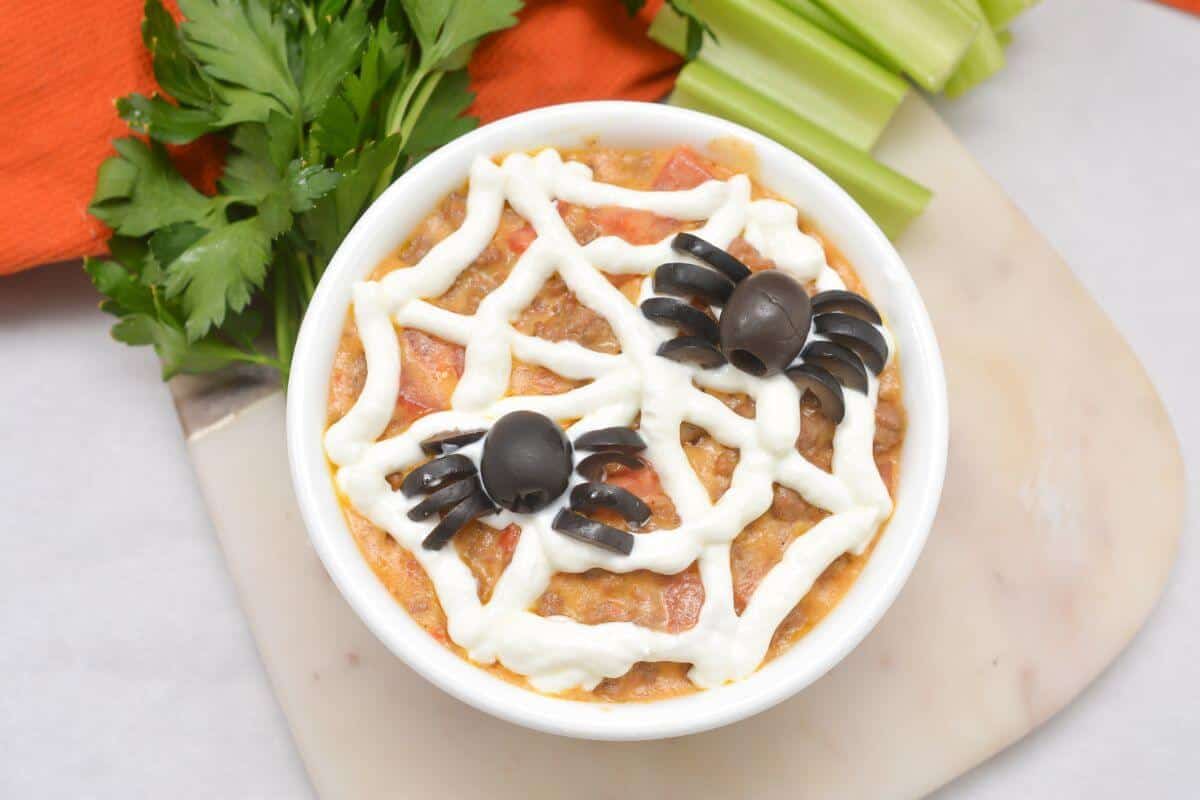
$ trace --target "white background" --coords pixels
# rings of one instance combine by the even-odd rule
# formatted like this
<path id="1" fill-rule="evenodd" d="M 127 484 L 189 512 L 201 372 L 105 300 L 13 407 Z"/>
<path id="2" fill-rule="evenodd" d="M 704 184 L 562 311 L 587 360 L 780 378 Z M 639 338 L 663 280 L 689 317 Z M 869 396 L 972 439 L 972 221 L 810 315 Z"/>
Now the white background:
<path id="1" fill-rule="evenodd" d="M 171 402 L 151 353 L 115 345 L 83 275 L 67 266 L 0 281 L 0 621 L 0 798 L 305 798 L 312 792 L 259 662 L 196 487 Z M 1200 777 L 1200 551 L 1195 540 L 1200 458 L 1200 343 L 1195 322 L 1200 296 L 1200 20 L 1138 0 L 1049 0 L 1019 21 L 1007 71 L 963 100 L 939 106 L 969 148 L 1057 247 L 1128 338 L 1166 401 L 1190 467 L 1189 522 L 1175 570 L 1159 607 L 1128 651 L 1068 709 L 1018 745 L 943 790 L 938 798 L 1194 798 Z"/>

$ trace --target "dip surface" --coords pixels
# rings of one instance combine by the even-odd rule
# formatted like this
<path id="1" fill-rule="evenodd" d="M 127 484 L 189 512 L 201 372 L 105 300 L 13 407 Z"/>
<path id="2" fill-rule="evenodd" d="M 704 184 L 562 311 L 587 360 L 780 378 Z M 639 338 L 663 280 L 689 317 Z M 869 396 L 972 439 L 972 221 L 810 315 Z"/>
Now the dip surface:
<path id="1" fill-rule="evenodd" d="M 699 561 L 669 575 L 646 569 L 616 572 L 600 568 L 554 572 L 527 610 L 541 617 L 561 617 L 591 626 L 622 622 L 673 635 L 696 627 L 707 599 Z M 831 514 L 779 482 L 771 482 L 769 504 L 727 544 L 733 611 L 740 616 L 765 578 L 784 558 L 788 547 Z M 425 330 L 392 322 L 399 356 L 398 392 L 380 441 L 402 434 L 419 419 L 448 409 L 466 366 L 465 347 Z M 438 589 L 418 557 L 342 494 L 347 523 L 365 559 L 399 604 L 433 637 L 466 658 L 472 649 L 455 643 Z M 688 191 L 713 180 L 728 181 L 734 173 L 685 146 L 671 149 L 636 151 L 591 148 L 561 152 L 562 161 L 587 165 L 595 182 L 642 191 Z M 510 323 L 518 333 L 552 342 L 572 342 L 598 354 L 621 355 L 620 338 L 607 318 L 583 303 L 558 274 L 552 274 Z M 490 240 L 442 294 L 422 299 L 431 306 L 460 315 L 473 316 L 485 298 L 503 284 L 539 233 L 506 201 Z M 522 675 L 505 667 L 503 654 L 471 659 L 479 666 L 522 685 L 577 699 L 613 702 L 656 700 L 699 690 L 689 675 L 691 664 L 672 660 L 638 661 L 621 675 L 608 675 L 592 685 L 534 686 Z M 777 656 L 823 619 L 845 595 L 864 566 L 886 520 L 880 520 L 860 546 L 835 555 L 775 627 L 763 660 Z M 703 223 L 615 205 L 586 206 L 558 198 L 554 207 L 576 242 L 584 246 L 603 237 L 617 237 L 633 245 L 653 245 Z M 454 536 L 446 550 L 461 559 L 473 578 L 478 601 L 486 606 L 525 534 L 516 522 L 495 526 L 478 520 Z M 874 382 L 872 457 L 883 487 L 894 498 L 905 425 L 899 370 L 893 356 Z M 467 216 L 468 186 L 449 195 L 371 275 L 372 282 L 419 264 L 433 248 L 461 227 Z M 681 449 L 712 503 L 718 503 L 731 484 L 741 454 L 698 425 L 685 421 L 678 429 Z M 333 427 L 351 411 L 367 384 L 368 360 L 354 311 L 349 313 L 335 359 L 328 402 L 328 424 Z M 652 509 L 651 520 L 637 534 L 676 529 L 683 519 L 652 465 L 642 469 L 611 468 L 605 479 L 641 497 Z M 834 468 L 836 428 L 808 394 L 800 403 L 800 425 L 794 451 L 827 474 Z M 506 395 L 516 397 L 565 394 L 589 383 L 513 358 Z M 802 219 L 798 229 L 821 245 L 825 263 L 848 290 L 867 295 L 853 268 Z M 753 271 L 773 268 L 777 265 L 740 234 L 721 244 Z M 757 404 L 747 393 L 706 388 L 706 392 L 741 418 L 754 420 Z M 634 309 L 645 291 L 646 273 L 604 274 Z M 779 200 L 750 180 L 751 200 Z M 392 490 L 417 463 L 386 475 Z M 626 527 L 619 517 L 593 516 L 615 527 Z M 820 279 L 805 283 L 810 294 L 825 286 Z"/>

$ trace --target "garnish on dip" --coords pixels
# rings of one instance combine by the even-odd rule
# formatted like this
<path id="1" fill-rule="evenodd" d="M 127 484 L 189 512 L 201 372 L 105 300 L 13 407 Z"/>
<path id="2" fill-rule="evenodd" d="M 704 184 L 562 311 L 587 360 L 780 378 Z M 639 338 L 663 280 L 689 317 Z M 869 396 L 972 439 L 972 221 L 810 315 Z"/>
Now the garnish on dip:
<path id="1" fill-rule="evenodd" d="M 409 519 L 422 520 L 437 514 L 444 515 L 422 543 L 428 549 L 440 549 L 467 524 L 500 508 L 520 514 L 533 514 L 549 507 L 566 492 L 574 471 L 588 480 L 575 485 L 565 506 L 558 511 L 550 526 L 567 536 L 626 555 L 633 551 L 634 535 L 582 515 L 602 510 L 616 512 L 632 525 L 640 527 L 651 517 L 646 503 L 622 487 L 603 482 L 607 469 L 612 463 L 627 469 L 642 469 L 645 465 L 635 454 L 646 447 L 637 431 L 619 426 L 584 432 L 572 446 L 559 424 L 542 414 L 525 410 L 511 412 L 499 418 L 489 430 L 447 431 L 421 441 L 422 451 L 438 456 L 409 472 L 400 486 L 405 496 L 428 495 L 409 510 Z M 459 450 L 482 440 L 483 444 L 477 462 Z M 575 464 L 574 450 L 594 451 Z"/>
<path id="2" fill-rule="evenodd" d="M 692 233 L 680 233 L 672 240 L 673 249 L 702 261 L 707 267 L 683 261 L 660 264 L 653 276 L 654 291 L 675 297 L 651 297 L 641 303 L 642 314 L 655 323 L 677 327 L 683 334 L 666 341 L 657 349 L 658 356 L 709 370 L 729 365 L 758 378 L 782 373 L 794 382 L 803 395 L 812 394 L 824 415 L 839 423 L 846 412 L 842 387 L 865 393 L 869 385 L 867 370 L 878 374 L 887 362 L 888 350 L 879 311 L 863 296 L 841 289 L 821 292 L 810 298 L 801 283 L 783 271 L 773 269 L 753 272 L 735 257 Z M 719 320 L 700 309 L 694 303 L 720 309 Z"/>

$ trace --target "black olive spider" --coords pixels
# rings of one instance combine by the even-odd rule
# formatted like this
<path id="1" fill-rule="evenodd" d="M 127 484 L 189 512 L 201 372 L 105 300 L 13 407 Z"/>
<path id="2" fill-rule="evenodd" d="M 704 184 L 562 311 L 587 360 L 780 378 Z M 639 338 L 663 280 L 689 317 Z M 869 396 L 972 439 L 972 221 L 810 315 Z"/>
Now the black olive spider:
<path id="1" fill-rule="evenodd" d="M 866 393 L 868 386 L 868 369 L 877 375 L 887 363 L 887 342 L 876 326 L 883 324 L 878 311 L 865 297 L 845 290 L 828 290 L 809 297 L 800 282 L 776 269 L 753 272 L 733 255 L 686 231 L 673 237 L 672 248 L 702 261 L 707 267 L 685 262 L 669 262 L 658 266 L 653 275 L 654 292 L 671 297 L 652 297 L 640 304 L 644 316 L 656 323 L 675 326 L 682 334 L 663 343 L 656 353 L 663 357 L 709 369 L 729 364 L 758 378 L 783 373 L 804 393 L 812 392 L 826 416 L 839 423 L 846 412 L 843 388 Z M 719 322 L 691 303 L 676 298 L 690 299 L 722 308 Z M 810 341 L 810 327 L 827 339 Z"/>
<path id="2" fill-rule="evenodd" d="M 441 433 L 420 443 L 425 454 L 438 456 L 407 474 L 399 488 L 407 496 L 426 495 L 408 511 L 408 517 L 417 522 L 441 513 L 441 519 L 423 541 L 423 548 L 438 550 L 471 521 L 502 508 L 519 513 L 532 513 L 546 508 L 566 491 L 573 471 L 587 480 L 572 487 L 567 507 L 560 509 L 551 524 L 554 529 L 574 539 L 629 556 L 635 542 L 632 534 L 584 516 L 601 509 L 616 512 L 634 528 L 644 525 L 652 514 L 648 505 L 626 489 L 603 482 L 606 469 L 611 463 L 632 469 L 646 466 L 636 454 L 646 447 L 640 435 L 630 428 L 612 427 L 590 431 L 578 437 L 573 446 L 560 426 L 546 416 L 532 411 L 515 411 L 501 417 L 491 428 Z M 468 456 L 454 451 L 484 439 L 479 468 Z M 590 452 L 575 465 L 574 450 Z"/>

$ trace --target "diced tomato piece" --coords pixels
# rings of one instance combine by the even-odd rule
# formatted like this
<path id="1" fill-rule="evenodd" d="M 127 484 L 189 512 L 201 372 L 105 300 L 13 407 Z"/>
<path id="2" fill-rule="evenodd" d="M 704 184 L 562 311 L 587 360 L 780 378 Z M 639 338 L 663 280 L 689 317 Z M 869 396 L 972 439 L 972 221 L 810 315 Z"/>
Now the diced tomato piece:
<path id="1" fill-rule="evenodd" d="M 551 395 L 563 393 L 581 384 L 565 378 L 549 370 L 539 366 L 516 362 L 513 367 L 510 379 L 510 387 L 513 395 Z"/>
<path id="2" fill-rule="evenodd" d="M 659 190 L 680 190 L 693 188 L 714 177 L 703 164 L 703 159 L 693 148 L 686 146 L 680 146 L 673 152 L 656 177 L 653 188 Z"/>
<path id="3" fill-rule="evenodd" d="M 665 496 L 658 474 L 653 468 L 648 465 L 637 469 L 630 469 L 622 467 L 613 468 L 605 475 L 605 481 L 625 489 L 648 503 L 657 496 Z"/>
<path id="4" fill-rule="evenodd" d="M 666 627 L 669 632 L 677 632 L 694 627 L 698 620 L 705 597 L 704 587 L 697 568 L 693 567 L 675 575 L 664 588 L 662 596 L 664 610 L 666 615 Z"/>
<path id="5" fill-rule="evenodd" d="M 409 401 L 401 395 L 397 403 L 397 413 L 394 419 L 404 427 L 410 425 L 418 419 L 431 412 L 431 409 Z"/>
<path id="6" fill-rule="evenodd" d="M 498 540 L 500 547 L 506 556 L 506 564 L 511 557 L 518 543 L 521 533 L 521 528 L 514 524 L 510 524 L 500 531 Z"/>
<path id="7" fill-rule="evenodd" d="M 408 423 L 433 411 L 449 409 L 452 394 L 464 367 L 464 348 L 415 330 L 405 330 L 401 336 L 401 378 L 397 406 Z"/>
<path id="8" fill-rule="evenodd" d="M 608 281 L 622 293 L 632 304 L 637 305 L 640 294 L 643 276 L 639 275 L 621 275 L 605 274 Z"/>
<path id="9" fill-rule="evenodd" d="M 651 212 L 634 210 L 617 207 L 602 207 L 592 211 L 592 218 L 603 235 L 615 235 L 633 244 L 650 244 L 658 242 L 671 233 L 679 229 L 680 223 L 672 218 L 659 216 Z"/>
<path id="10" fill-rule="evenodd" d="M 532 243 L 536 237 L 536 232 L 532 226 L 527 223 L 525 225 L 509 234 L 507 238 L 507 243 L 510 249 L 519 255 L 525 251 Z"/>
<path id="11" fill-rule="evenodd" d="M 887 452 L 876 456 L 875 460 L 880 476 L 890 492 L 893 482 L 895 462 Z"/>
<path id="12" fill-rule="evenodd" d="M 664 491 L 657 472 L 649 465 L 636 469 L 629 469 L 618 467 L 609 469 L 604 479 L 608 483 L 624 488 L 648 504 L 652 510 L 652 522 L 655 527 L 664 528 L 671 528 L 679 525 L 679 519 L 672 501 Z"/>
<path id="13" fill-rule="evenodd" d="M 401 567 L 404 572 L 407 576 L 409 583 L 420 587 L 426 587 L 429 583 L 429 578 L 418 561 L 408 551 L 404 551 L 399 556 Z"/>

